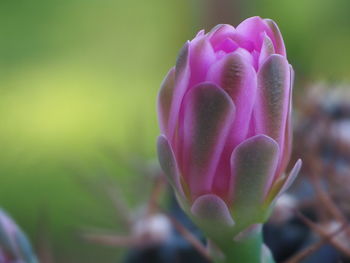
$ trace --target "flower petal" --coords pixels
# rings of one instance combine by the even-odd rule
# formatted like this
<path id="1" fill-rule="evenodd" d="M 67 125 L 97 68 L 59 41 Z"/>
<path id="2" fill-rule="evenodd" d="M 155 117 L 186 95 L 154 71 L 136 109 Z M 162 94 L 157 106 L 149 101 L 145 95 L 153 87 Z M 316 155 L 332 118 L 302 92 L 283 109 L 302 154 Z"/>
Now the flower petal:
<path id="1" fill-rule="evenodd" d="M 205 30 L 204 29 L 200 30 L 197 34 L 196 37 L 200 37 L 205 35 Z"/>
<path id="2" fill-rule="evenodd" d="M 181 49 L 178 55 L 176 62 L 176 67 L 175 65 L 176 71 L 176 76 L 179 77 L 182 73 L 188 69 L 189 57 L 189 51 L 190 41 L 187 41 Z"/>
<path id="3" fill-rule="evenodd" d="M 234 52 L 237 48 L 238 50 L 239 46 L 235 41 L 230 38 L 226 38 L 226 39 L 217 44 L 214 48 L 215 53 L 216 52 L 218 51 L 222 51 L 226 52 L 221 54 L 225 55 L 223 54 L 228 53 Z"/>
<path id="4" fill-rule="evenodd" d="M 186 95 L 183 108 L 183 132 L 180 139 L 184 142 L 182 161 L 182 165 L 183 171 L 181 171 L 191 190 L 192 197 L 196 198 L 200 195 L 210 192 L 213 181 L 213 176 L 225 144 L 228 133 L 234 119 L 235 111 L 235 107 L 232 100 L 224 90 L 212 83 L 207 82 L 198 85 L 189 91 Z"/>
<path id="5" fill-rule="evenodd" d="M 230 95 L 234 102 L 236 107 L 236 116 L 230 131 L 231 131 L 225 144 L 225 146 L 218 168 L 216 169 L 213 190 L 214 192 L 226 201 L 229 193 L 230 177 L 230 168 L 229 161 L 232 153 L 232 149 L 245 139 L 247 136 L 252 115 L 253 106 L 255 102 L 255 97 L 257 86 L 257 80 L 256 73 L 250 62 L 251 56 L 245 49 L 240 49 L 235 52 L 228 55 L 213 65 L 208 73 L 207 79 L 219 85 Z"/>
<path id="6" fill-rule="evenodd" d="M 180 51 L 176 61 L 175 72 L 175 84 L 169 119 L 168 130 L 168 135 L 169 140 L 172 140 L 175 132 L 179 114 L 180 108 L 184 95 L 187 90 L 189 82 L 190 75 L 189 56 L 189 41 L 187 41 Z"/>
<path id="7" fill-rule="evenodd" d="M 172 68 L 168 73 L 162 83 L 161 86 L 158 97 L 158 112 L 160 127 L 161 132 L 165 134 L 167 134 L 167 130 L 170 112 L 171 104 L 172 102 L 175 83 L 175 68 Z"/>
<path id="8" fill-rule="evenodd" d="M 258 84 L 256 104 L 254 109 L 255 125 L 256 133 L 265 134 L 277 141 L 281 149 L 283 148 L 286 124 L 289 108 L 290 84 L 290 74 L 289 65 L 286 59 L 280 55 L 273 54 L 268 58 L 258 72 Z"/>
<path id="9" fill-rule="evenodd" d="M 255 16 L 247 19 L 240 23 L 236 29 L 239 34 L 244 36 L 247 39 L 251 40 L 254 44 L 256 50 L 260 50 L 260 48 L 262 44 L 262 39 L 263 35 L 261 35 L 265 32 L 269 35 L 271 35 L 271 29 L 263 19 L 257 16 Z"/>
<path id="10" fill-rule="evenodd" d="M 239 210 L 239 213 L 245 216 L 254 216 L 250 213 L 256 213 L 263 203 L 265 194 L 269 187 L 277 166 L 279 151 L 279 146 L 274 140 L 267 136 L 263 135 L 258 135 L 248 139 L 236 147 L 232 153 L 231 160 L 233 195 L 233 200 L 234 210 Z"/>
<path id="11" fill-rule="evenodd" d="M 164 172 L 170 184 L 177 192 L 181 194 L 181 196 L 185 196 L 180 182 L 180 175 L 177 163 L 175 157 L 174 153 L 169 142 L 165 136 L 161 134 L 158 138 L 157 145 L 158 157 L 160 165 Z"/>
<path id="12" fill-rule="evenodd" d="M 219 197 L 213 194 L 206 194 L 208 195 L 203 195 L 197 198 L 194 202 L 191 208 L 192 214 L 202 222 L 211 224 L 213 228 L 219 228 L 219 226 L 227 226 L 232 227 L 235 223 L 225 202 Z"/>
<path id="13" fill-rule="evenodd" d="M 283 39 L 279 29 L 277 25 L 273 20 L 269 19 L 263 19 L 270 28 L 273 35 L 273 40 L 276 52 L 281 55 L 286 56 L 286 51 Z"/>
<path id="14" fill-rule="evenodd" d="M 214 62 L 216 58 L 214 51 L 209 41 L 206 36 L 202 36 L 196 38 L 191 41 L 190 46 L 190 65 L 191 71 L 190 82 L 189 87 L 193 87 L 199 83 L 205 81 L 205 77 L 209 68 Z"/>
<path id="15" fill-rule="evenodd" d="M 257 85 L 257 79 L 255 70 L 246 58 L 248 56 L 250 59 L 250 54 L 243 54 L 248 52 L 240 50 L 242 52 L 236 52 L 229 54 L 215 64 L 211 67 L 207 77 L 208 81 L 216 83 L 226 91 L 234 101 L 236 108 L 236 115 L 233 126 L 232 131 L 235 131 L 230 136 L 236 145 L 246 138 L 254 104 Z M 234 145 L 230 145 L 232 150 Z"/>
<path id="16" fill-rule="evenodd" d="M 264 34 L 263 43 L 261 49 L 259 57 L 259 68 L 261 67 L 267 58 L 271 55 L 275 53 L 274 45 L 272 41 L 265 32 Z"/>
<path id="17" fill-rule="evenodd" d="M 273 184 L 270 188 L 265 199 L 265 204 L 267 205 L 274 204 L 278 198 L 279 197 L 285 192 L 288 190 L 288 189 L 292 184 L 296 178 L 300 170 L 302 165 L 302 161 L 299 159 L 294 166 L 288 176 L 279 177 Z"/>
<path id="18" fill-rule="evenodd" d="M 228 24 L 220 24 L 216 26 L 208 33 L 208 36 L 207 36 L 211 43 L 214 48 L 221 42 L 225 39 L 234 35 L 235 31 L 236 31 L 234 27 Z"/>
<path id="19" fill-rule="evenodd" d="M 289 162 L 291 154 L 292 148 L 293 131 L 292 120 L 292 95 L 293 89 L 294 75 L 294 71 L 292 67 L 293 66 L 289 66 L 290 70 L 290 83 L 289 101 L 287 118 L 286 123 L 285 135 L 284 140 L 284 144 L 282 149 L 283 153 L 282 161 L 278 170 L 279 175 L 280 174 L 284 172 Z"/>
<path id="20" fill-rule="evenodd" d="M 292 184 L 296 178 L 301 168 L 302 164 L 302 162 L 300 158 L 295 164 L 288 176 L 283 185 L 277 196 L 278 197 L 284 193 L 284 192 L 288 190 L 288 189 Z"/>

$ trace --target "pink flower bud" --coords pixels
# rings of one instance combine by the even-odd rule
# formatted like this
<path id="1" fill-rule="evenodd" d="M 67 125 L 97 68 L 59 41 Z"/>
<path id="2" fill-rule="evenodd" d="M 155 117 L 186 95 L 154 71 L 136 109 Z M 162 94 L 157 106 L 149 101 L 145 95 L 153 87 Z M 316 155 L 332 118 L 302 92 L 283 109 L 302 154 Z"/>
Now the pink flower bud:
<path id="1" fill-rule="evenodd" d="M 161 166 L 175 189 L 181 203 L 185 204 L 193 217 L 212 219 L 232 226 L 240 218 L 250 218 L 256 221 L 265 221 L 268 207 L 291 183 L 301 167 L 299 160 L 289 176 L 282 175 L 290 158 L 291 146 L 291 106 L 293 70 L 287 59 L 284 43 L 277 25 L 271 20 L 253 17 L 244 21 L 236 28 L 230 25 L 218 25 L 208 33 L 200 31 L 194 39 L 186 43 L 181 50 L 175 66 L 169 71 L 162 84 L 158 99 L 158 109 L 161 134 L 158 141 L 158 154 Z"/>

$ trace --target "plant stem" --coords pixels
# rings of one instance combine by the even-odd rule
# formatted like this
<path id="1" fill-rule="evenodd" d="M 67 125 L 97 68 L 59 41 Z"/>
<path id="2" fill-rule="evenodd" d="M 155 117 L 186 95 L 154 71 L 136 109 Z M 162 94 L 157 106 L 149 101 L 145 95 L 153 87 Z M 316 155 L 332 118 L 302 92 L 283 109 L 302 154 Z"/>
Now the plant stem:
<path id="1" fill-rule="evenodd" d="M 228 242 L 222 245 L 221 249 L 225 257 L 222 259 L 216 259 L 215 262 L 218 263 L 274 263 L 274 260 L 269 252 L 267 246 L 265 249 L 264 246 L 262 236 L 262 231 L 260 231 L 249 233 L 249 236 L 243 237 L 238 240 L 232 240 L 232 242 Z"/>

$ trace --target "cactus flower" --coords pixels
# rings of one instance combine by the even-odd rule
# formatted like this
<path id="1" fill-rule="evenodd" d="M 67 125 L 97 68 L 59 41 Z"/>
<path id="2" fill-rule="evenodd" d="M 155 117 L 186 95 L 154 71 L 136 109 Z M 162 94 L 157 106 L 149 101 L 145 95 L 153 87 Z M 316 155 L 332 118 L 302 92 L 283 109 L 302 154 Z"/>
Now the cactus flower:
<path id="1" fill-rule="evenodd" d="M 235 28 L 230 25 L 218 25 L 209 32 L 200 31 L 194 39 L 185 43 L 180 52 L 175 65 L 167 74 L 161 86 L 158 99 L 158 111 L 161 134 L 158 140 L 158 155 L 160 163 L 171 184 L 174 188 L 179 201 L 184 209 L 210 236 L 235 235 L 255 224 L 265 222 L 276 199 L 290 185 L 300 169 L 301 161 L 298 161 L 288 176 L 283 175 L 290 157 L 292 136 L 291 127 L 291 105 L 293 78 L 293 70 L 287 59 L 285 45 L 278 27 L 273 20 L 253 17 L 244 21 Z M 215 225 L 214 229 L 209 228 Z"/>
<path id="2" fill-rule="evenodd" d="M 38 263 L 37 259 L 33 252 L 30 244 L 26 236 L 7 214 L 2 210 L 0 208 L 0 263 Z"/>

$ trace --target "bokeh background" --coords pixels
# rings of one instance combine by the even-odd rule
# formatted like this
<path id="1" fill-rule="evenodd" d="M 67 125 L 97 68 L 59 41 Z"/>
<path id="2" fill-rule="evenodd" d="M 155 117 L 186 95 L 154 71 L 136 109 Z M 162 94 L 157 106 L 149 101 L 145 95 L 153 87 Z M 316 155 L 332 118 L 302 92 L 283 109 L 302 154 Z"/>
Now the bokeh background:
<path id="1" fill-rule="evenodd" d="M 114 178 L 131 206 L 136 206 L 147 193 L 150 183 L 129 164 L 135 161 L 155 159 L 155 143 L 158 132 L 155 110 L 157 91 L 164 75 L 174 63 L 178 52 L 184 41 L 193 37 L 200 28 L 208 30 L 217 23 L 231 23 L 235 25 L 247 17 L 255 15 L 274 19 L 282 31 L 287 47 L 289 60 L 296 70 L 295 96 L 302 96 L 308 84 L 313 82 L 346 83 L 350 77 L 350 17 L 348 13 L 350 2 L 346 0 L 185 0 L 124 1 L 120 0 L 67 0 L 51 1 L 37 0 L 27 1 L 21 0 L 11 1 L 1 0 L 0 6 L 0 204 L 14 217 L 35 243 L 41 231 L 47 232 L 57 262 L 116 262 L 122 254 L 122 250 L 101 247 L 84 242 L 79 236 L 79 228 L 87 226 L 109 227 L 118 230 L 118 217 L 108 201 L 86 190 L 82 178 L 108 174 Z M 145 190 L 135 195 L 135 189 L 142 184 Z"/>

